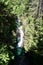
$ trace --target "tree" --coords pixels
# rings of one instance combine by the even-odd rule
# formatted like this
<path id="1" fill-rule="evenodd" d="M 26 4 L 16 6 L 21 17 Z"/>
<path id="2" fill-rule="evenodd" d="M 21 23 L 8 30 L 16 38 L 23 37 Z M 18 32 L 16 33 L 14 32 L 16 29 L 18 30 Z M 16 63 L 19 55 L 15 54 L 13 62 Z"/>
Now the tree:
<path id="1" fill-rule="evenodd" d="M 8 39 L 8 32 L 9 32 L 9 30 L 11 30 L 12 29 L 12 27 L 14 28 L 16 28 L 16 26 L 14 22 L 15 20 L 14 20 L 14 14 L 17 14 L 21 20 L 23 24 L 24 32 L 25 33 L 25 36 L 24 36 L 24 49 L 25 49 L 25 52 L 30 51 L 30 50 L 34 51 L 39 54 L 38 54 L 43 55 L 43 50 L 42 49 L 43 49 L 43 0 L 27 0 L 25 1 L 25 0 L 0 0 L 0 43 L 1 43 L 1 46 L 0 46 L 0 52 L 1 54 L 0 54 L 0 59 L 1 59 L 1 61 L 0 64 L 2 64 L 3 65 L 3 61 L 5 62 L 9 61 L 9 58 L 11 60 L 12 57 L 13 56 L 14 59 L 14 55 L 13 53 L 12 50 L 14 50 L 14 44 L 16 42 L 16 33 L 15 33 L 15 36 L 12 36 L 12 33 L 9 34 L 10 40 Z M 3 60 L 3 55 L 4 55 L 4 57 L 6 57 L 7 59 Z M 9 28 L 10 23 L 13 24 L 13 26 L 10 26 L 10 28 Z M 7 22 L 9 19 L 10 23 L 9 22 L 8 23 L 4 23 Z M 3 39 L 6 37 L 6 40 Z M 3 32 L 4 35 L 1 34 Z M 8 27 L 7 24 L 9 24 Z M 8 45 L 5 44 L 8 43 Z M 11 20 L 13 21 L 11 22 Z M 3 23 L 5 24 L 3 25 Z M 8 42 L 8 40 L 10 41 Z M 2 54 L 1 52 L 3 52 Z M 10 54 L 12 55 L 10 56 Z M 6 63 L 4 65 L 6 65 Z M 7 32 L 7 35 L 6 35 Z M 4 42 L 4 45 L 3 45 Z M 3 52 L 4 49 L 4 52 Z M 5 54 L 4 54 L 5 51 Z M 2 22 L 4 22 L 2 23 Z M 2 38 L 4 38 L 2 39 Z M 11 40 L 11 39 L 13 39 Z M 12 41 L 14 41 L 12 42 Z M 9 43 L 11 43 L 9 44 Z M 12 43 L 14 43 L 12 44 Z M 8 46 L 9 45 L 9 47 Z M 9 48 L 11 48 L 9 49 Z M 11 28 L 11 29 L 10 28 Z M 3 30 L 3 31 L 2 31 Z M 3 40 L 3 41 L 2 41 Z M 6 40 L 7 40 L 7 41 Z M 5 47 L 4 46 L 5 46 Z M 4 48 L 3 47 L 4 47 Z M 5 50 L 6 50 L 6 51 Z M 11 52 L 10 52 L 11 51 Z M 2 57 L 1 56 L 2 56 Z"/>

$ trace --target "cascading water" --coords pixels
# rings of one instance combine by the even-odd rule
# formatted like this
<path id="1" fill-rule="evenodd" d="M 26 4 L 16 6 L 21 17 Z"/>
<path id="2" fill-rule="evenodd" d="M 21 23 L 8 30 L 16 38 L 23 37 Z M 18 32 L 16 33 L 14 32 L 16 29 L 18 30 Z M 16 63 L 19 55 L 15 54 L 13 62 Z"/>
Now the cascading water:
<path id="1" fill-rule="evenodd" d="M 19 16 L 18 19 L 16 23 L 17 23 L 17 29 L 16 33 L 17 41 L 17 54 L 20 55 L 22 51 L 23 46 L 24 42 L 23 44 L 24 40 L 24 36 L 23 27 L 19 19 Z"/>
<path id="2" fill-rule="evenodd" d="M 17 28 L 16 31 L 16 45 L 17 43 L 16 48 L 16 52 L 15 50 L 16 56 L 16 63 L 19 65 L 21 65 L 22 55 L 23 57 L 23 51 L 24 39 L 24 35 L 23 26 L 19 19 L 18 15 L 16 21 Z M 13 33 L 14 33 L 14 32 L 13 31 Z"/>
<path id="3" fill-rule="evenodd" d="M 16 20 L 17 25 L 16 36 L 17 40 L 15 41 L 17 41 L 16 52 L 16 61 L 18 65 L 21 65 L 21 60 L 23 59 L 22 55 L 23 57 L 23 49 L 24 39 L 24 35 L 22 23 L 20 21 L 18 16 L 17 22 Z"/>
<path id="4" fill-rule="evenodd" d="M 15 53 L 15 58 L 13 62 L 14 62 L 12 65 L 29 65 L 27 64 L 27 60 L 24 52 L 23 45 L 24 45 L 24 31 L 23 31 L 23 27 L 18 17 L 16 18 L 16 21 L 14 20 L 14 22 L 16 22 L 16 25 L 17 25 L 16 27 L 18 28 L 16 28 L 16 46 L 14 52 Z M 12 30 L 12 34 L 13 34 L 13 36 L 15 36 L 15 32 L 14 31 L 15 29 L 14 30 Z M 12 59 L 11 62 L 12 62 Z M 11 64 L 10 64 L 11 65 Z"/>

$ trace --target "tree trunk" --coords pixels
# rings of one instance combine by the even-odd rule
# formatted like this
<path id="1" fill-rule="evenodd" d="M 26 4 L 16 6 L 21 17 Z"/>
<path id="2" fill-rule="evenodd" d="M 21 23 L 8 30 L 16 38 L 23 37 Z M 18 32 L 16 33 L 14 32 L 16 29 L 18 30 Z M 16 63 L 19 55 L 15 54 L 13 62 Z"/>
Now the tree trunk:
<path id="1" fill-rule="evenodd" d="M 41 16 L 43 20 L 43 1 L 43 0 L 39 0 L 39 16 Z"/>
<path id="2" fill-rule="evenodd" d="M 43 0 L 42 1 L 41 5 L 42 15 L 42 21 L 43 19 Z"/>

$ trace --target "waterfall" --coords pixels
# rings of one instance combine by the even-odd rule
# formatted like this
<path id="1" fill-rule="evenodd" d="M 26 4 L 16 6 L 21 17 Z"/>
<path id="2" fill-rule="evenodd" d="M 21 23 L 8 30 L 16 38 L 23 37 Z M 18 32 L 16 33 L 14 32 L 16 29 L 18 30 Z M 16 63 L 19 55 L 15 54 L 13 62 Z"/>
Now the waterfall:
<path id="1" fill-rule="evenodd" d="M 21 55 L 21 54 L 23 50 L 22 51 L 23 46 L 24 42 L 23 44 L 24 40 L 24 35 L 22 23 L 21 24 L 20 20 L 18 16 L 17 25 L 16 35 L 17 39 L 17 55 Z"/>
<path id="2" fill-rule="evenodd" d="M 24 37 L 23 27 L 21 22 L 20 21 L 19 16 L 18 19 L 17 24 L 17 28 L 16 35 L 17 33 L 17 38 L 18 44 L 17 42 L 17 47 L 21 47 L 22 48 L 23 47 Z"/>
<path id="3" fill-rule="evenodd" d="M 17 45 L 15 51 L 15 62 L 16 64 L 14 65 L 21 65 L 25 64 L 25 59 L 26 59 L 23 47 L 24 43 L 24 35 L 23 26 L 19 18 L 20 17 L 16 18 L 16 23 L 17 27 L 16 32 L 16 41 Z M 13 30 L 13 34 L 14 36 L 14 32 Z"/>
<path id="4" fill-rule="evenodd" d="M 17 24 L 16 33 L 16 44 L 17 44 L 16 48 L 17 52 L 16 50 L 17 53 L 15 54 L 20 55 L 22 52 L 22 50 L 24 42 L 24 37 L 23 26 L 19 18 L 19 16 L 17 16 L 16 19 L 16 26 Z M 12 32 L 14 36 L 14 31 L 12 31 Z"/>
<path id="5" fill-rule="evenodd" d="M 17 38 L 18 42 L 17 47 L 23 47 L 24 36 L 23 27 L 21 26 L 19 27 L 18 27 L 17 31 L 17 35 L 18 37 Z"/>

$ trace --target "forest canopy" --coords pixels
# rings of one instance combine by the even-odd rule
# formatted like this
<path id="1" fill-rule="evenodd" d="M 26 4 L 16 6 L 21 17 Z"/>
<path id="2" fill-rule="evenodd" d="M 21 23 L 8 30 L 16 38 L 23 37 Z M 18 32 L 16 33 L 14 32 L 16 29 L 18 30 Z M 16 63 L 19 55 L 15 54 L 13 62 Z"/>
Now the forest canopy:
<path id="1" fill-rule="evenodd" d="M 43 0 L 0 0 L 0 61 L 0 65 L 8 65 L 8 64 L 11 59 L 14 59 L 15 56 L 14 51 L 14 44 L 16 41 L 16 32 L 14 37 L 13 35 L 12 37 L 12 33 L 8 34 L 9 30 L 12 30 L 13 27 L 15 30 L 16 26 L 14 22 L 15 20 L 14 17 L 14 16 L 16 13 L 18 17 L 19 15 L 19 18 L 21 21 L 23 25 L 24 33 L 24 48 L 26 53 L 30 51 L 30 50 L 35 52 L 36 53 L 37 53 L 43 56 L 43 4 L 40 3 L 43 3 Z M 12 24 L 12 25 L 9 29 L 9 25 Z M 9 21 L 10 23 L 7 27 L 8 22 Z M 2 36 L 1 34 L 2 32 L 3 34 Z M 8 40 L 10 41 L 5 41 Z M 5 23 L 6 21 L 7 23 Z M 9 36 L 9 40 L 8 38 Z"/>

